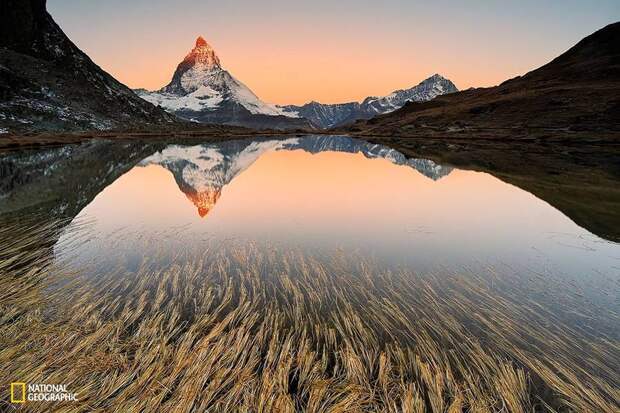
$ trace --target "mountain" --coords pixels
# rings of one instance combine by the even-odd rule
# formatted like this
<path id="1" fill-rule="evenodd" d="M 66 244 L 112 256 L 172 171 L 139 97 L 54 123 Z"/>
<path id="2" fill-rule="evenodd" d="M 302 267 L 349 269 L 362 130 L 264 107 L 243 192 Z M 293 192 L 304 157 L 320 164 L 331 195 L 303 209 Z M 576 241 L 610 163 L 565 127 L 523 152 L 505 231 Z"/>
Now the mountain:
<path id="1" fill-rule="evenodd" d="M 136 93 L 144 99 L 182 118 L 196 122 L 224 124 L 260 128 L 272 128 L 279 129 L 302 128 L 310 126 L 308 122 L 294 113 L 286 112 L 277 106 L 263 102 L 245 85 L 234 77 L 226 70 L 222 68 L 220 61 L 214 50 L 202 37 L 198 37 L 195 46 L 177 67 L 170 83 L 157 91 L 151 92 L 137 88 Z"/>
<path id="2" fill-rule="evenodd" d="M 620 135 L 620 21 L 609 25 L 587 37 L 549 63 L 522 76 L 511 79 L 495 87 L 472 89 L 439 97 L 429 102 L 407 104 L 399 110 L 365 121 L 360 121 L 348 130 L 357 134 L 401 137 L 476 138 L 494 139 L 501 138 L 533 138 L 566 137 L 595 138 L 608 137 L 617 140 Z"/>
<path id="3" fill-rule="evenodd" d="M 313 101 L 302 106 L 296 106 L 292 105 L 284 106 L 283 109 L 291 113 L 295 113 L 304 118 L 308 119 L 312 124 L 318 128 L 326 129 L 332 127 L 349 123 L 361 118 L 363 114 L 361 110 L 361 106 L 359 102 L 353 102 L 338 104 L 324 104 Z"/>
<path id="4" fill-rule="evenodd" d="M 174 117 L 140 98 L 132 91 L 104 71 L 70 41 L 46 10 L 46 0 L 3 0 L 0 4 L 0 132 L 52 131 L 105 129 L 139 127 L 170 124 L 174 122 Z"/>
<path id="5" fill-rule="evenodd" d="M 222 68 L 220 60 L 214 50 L 202 37 L 198 37 L 194 47 L 177 67 L 170 83 L 157 91 L 135 90 L 140 97 L 182 118 L 196 122 L 224 124 L 260 128 L 286 129 L 315 127 L 320 128 L 328 128 L 351 123 L 358 119 L 366 119 L 398 109 L 408 101 L 426 101 L 443 94 L 458 91 L 453 83 L 437 74 L 425 80 L 418 85 L 406 90 L 398 90 L 385 97 L 368 97 L 361 103 L 355 102 L 340 104 L 324 104 L 312 102 L 302 106 L 279 106 L 263 102 L 245 85 Z"/>
<path id="6" fill-rule="evenodd" d="M 320 128 L 332 128 L 352 123 L 359 119 L 370 119 L 377 115 L 391 112 L 402 107 L 409 101 L 422 102 L 431 100 L 438 96 L 459 91 L 455 85 L 449 80 L 436 73 L 412 88 L 395 91 L 385 97 L 367 97 L 360 103 L 354 102 L 339 104 L 323 104 L 316 102 L 311 102 L 302 106 L 287 105 L 283 107 L 285 113 L 296 114 L 309 120 L 316 126 Z"/>
<path id="7" fill-rule="evenodd" d="M 313 154 L 326 151 L 332 151 L 363 154 L 369 158 L 381 158 L 386 159 L 397 165 L 409 166 L 433 180 L 438 180 L 452 171 L 451 167 L 439 165 L 428 159 L 408 159 L 402 154 L 394 149 L 343 136 L 306 136 L 281 140 L 242 140 L 211 144 L 189 146 L 171 145 L 143 160 L 139 165 L 144 166 L 156 164 L 162 166 L 171 172 L 179 188 L 196 207 L 199 216 L 204 217 L 212 210 L 221 194 L 223 187 L 231 182 L 235 177 L 248 168 L 263 154 L 268 151 L 293 150 L 303 150 Z"/>

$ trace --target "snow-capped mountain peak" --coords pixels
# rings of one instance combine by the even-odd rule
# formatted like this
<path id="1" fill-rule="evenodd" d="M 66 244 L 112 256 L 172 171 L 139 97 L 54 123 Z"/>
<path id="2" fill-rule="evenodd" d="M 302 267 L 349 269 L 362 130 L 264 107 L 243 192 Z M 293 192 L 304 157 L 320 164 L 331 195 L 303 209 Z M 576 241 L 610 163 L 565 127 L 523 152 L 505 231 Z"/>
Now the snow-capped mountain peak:
<path id="1" fill-rule="evenodd" d="M 283 129 L 316 127 L 327 128 L 345 125 L 359 119 L 367 119 L 399 109 L 409 101 L 428 101 L 440 95 L 457 91 L 455 84 L 437 73 L 410 88 L 397 90 L 386 96 L 380 97 L 368 97 L 361 102 L 352 102 L 341 104 L 322 104 L 314 102 L 301 106 L 288 105 L 280 106 L 263 102 L 249 87 L 236 78 L 223 67 L 214 49 L 203 37 L 199 36 L 196 40 L 194 46 L 177 67 L 170 83 L 158 91 L 150 92 L 143 90 L 136 90 L 137 94 L 144 99 L 169 111 L 184 119 L 199 122 L 238 125 L 256 128 L 268 128 Z"/>
<path id="2" fill-rule="evenodd" d="M 209 43 L 201 36 L 196 39 L 195 46 L 185 58 L 182 64 L 184 63 L 188 63 L 194 66 L 197 65 L 201 65 L 203 70 L 221 69 L 219 58 Z"/>
<path id="3" fill-rule="evenodd" d="M 210 86 L 212 77 L 222 70 L 219 58 L 212 47 L 206 41 L 201 35 L 196 39 L 195 46 L 177 67 L 170 83 L 159 91 L 163 93 L 188 94 L 194 92 L 204 86 Z"/>
<path id="4" fill-rule="evenodd" d="M 195 43 L 195 48 L 207 47 L 211 47 L 210 46 L 206 40 L 201 36 L 198 36 Z"/>
<path id="5" fill-rule="evenodd" d="M 408 101 L 426 101 L 431 100 L 437 96 L 449 93 L 457 92 L 455 85 L 449 80 L 438 74 L 434 74 L 421 82 L 417 85 L 409 89 L 405 89 L 397 90 L 386 96 L 382 97 L 371 97 L 367 98 L 363 101 L 362 106 L 366 106 L 367 111 L 371 113 L 374 112 L 381 114 L 388 113 L 400 108 Z"/>
<path id="6" fill-rule="evenodd" d="M 194 121 L 277 128 L 280 123 L 300 128 L 309 125 L 307 121 L 299 118 L 297 114 L 290 111 L 286 112 L 277 106 L 263 102 L 244 84 L 224 69 L 214 49 L 203 37 L 199 36 L 196 40 L 194 47 L 177 67 L 170 83 L 158 91 L 152 92 L 135 90 L 140 97 L 173 113 L 180 117 Z"/>

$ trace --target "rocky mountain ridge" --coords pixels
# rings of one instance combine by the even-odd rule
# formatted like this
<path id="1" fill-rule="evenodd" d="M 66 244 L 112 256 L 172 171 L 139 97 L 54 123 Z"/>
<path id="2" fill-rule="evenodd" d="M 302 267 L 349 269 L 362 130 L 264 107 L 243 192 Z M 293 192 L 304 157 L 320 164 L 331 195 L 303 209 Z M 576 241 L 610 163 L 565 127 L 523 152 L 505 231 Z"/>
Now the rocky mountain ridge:
<path id="1" fill-rule="evenodd" d="M 409 101 L 427 101 L 444 94 L 458 91 L 452 82 L 438 74 L 431 76 L 412 88 L 395 91 L 385 97 L 368 97 L 361 102 L 353 102 L 341 104 L 324 104 L 313 102 L 300 106 L 290 105 L 282 106 L 264 103 L 244 84 L 235 78 L 226 70 L 222 68 L 220 60 L 212 46 L 201 37 L 198 37 L 194 47 L 177 67 L 170 83 L 157 91 L 135 90 L 140 97 L 171 112 L 182 118 L 196 122 L 207 122 L 252 127 L 269 127 L 279 129 L 302 128 L 313 128 L 324 129 L 349 124 L 359 119 L 368 119 L 380 114 L 388 113 L 401 107 Z"/>
<path id="2" fill-rule="evenodd" d="M 91 130 L 103 130 L 121 128 L 168 126 L 175 123 L 175 117 L 136 96 L 134 92 L 100 68 L 67 37 L 46 10 L 46 0 L 3 0 L 0 4 L 0 132 L 21 132 Z"/>
<path id="3" fill-rule="evenodd" d="M 285 110 L 310 120 L 312 124 L 320 128 L 332 128 L 350 124 L 359 119 L 369 119 L 381 114 L 389 113 L 402 107 L 408 102 L 425 102 L 442 95 L 457 92 L 456 86 L 449 80 L 438 74 L 435 74 L 416 85 L 408 89 L 397 90 L 384 97 L 367 97 L 361 102 L 352 102 L 340 104 L 323 104 L 314 101 L 301 106 L 290 105 L 282 106 Z"/>

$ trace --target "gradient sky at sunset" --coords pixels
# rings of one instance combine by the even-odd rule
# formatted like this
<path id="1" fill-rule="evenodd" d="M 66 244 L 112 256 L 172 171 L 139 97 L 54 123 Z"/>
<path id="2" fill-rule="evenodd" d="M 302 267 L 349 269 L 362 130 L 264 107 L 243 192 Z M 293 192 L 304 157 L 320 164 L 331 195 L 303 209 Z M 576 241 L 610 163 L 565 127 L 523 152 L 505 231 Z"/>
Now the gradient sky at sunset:
<path id="1" fill-rule="evenodd" d="M 453 81 L 461 89 L 473 86 L 491 86 L 544 64 L 589 34 L 609 23 L 620 20 L 620 0 L 577 1 L 474 1 L 438 0 L 434 1 L 392 0 L 381 1 L 351 0 L 319 0 L 299 2 L 290 0 L 248 1 L 162 0 L 107 0 L 103 1 L 49 0 L 47 8 L 69 37 L 98 64 L 128 86 L 135 88 L 157 89 L 168 83 L 176 66 L 190 49 L 198 35 L 204 36 L 218 53 L 224 67 L 267 102 L 300 104 L 313 100 L 330 103 L 360 100 L 369 95 L 384 95 L 396 89 L 410 87 L 434 73 L 440 73 Z"/>

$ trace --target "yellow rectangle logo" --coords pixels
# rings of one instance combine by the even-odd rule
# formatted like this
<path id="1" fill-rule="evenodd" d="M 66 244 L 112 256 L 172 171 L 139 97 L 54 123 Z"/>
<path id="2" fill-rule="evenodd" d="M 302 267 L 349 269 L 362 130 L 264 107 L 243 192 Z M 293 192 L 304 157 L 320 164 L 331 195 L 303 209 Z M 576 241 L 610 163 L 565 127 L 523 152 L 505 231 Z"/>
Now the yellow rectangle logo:
<path id="1" fill-rule="evenodd" d="M 10 387 L 11 393 L 11 397 L 10 399 L 11 403 L 25 403 L 26 399 L 26 383 L 20 382 L 14 382 L 16 383 L 11 383 Z"/>

